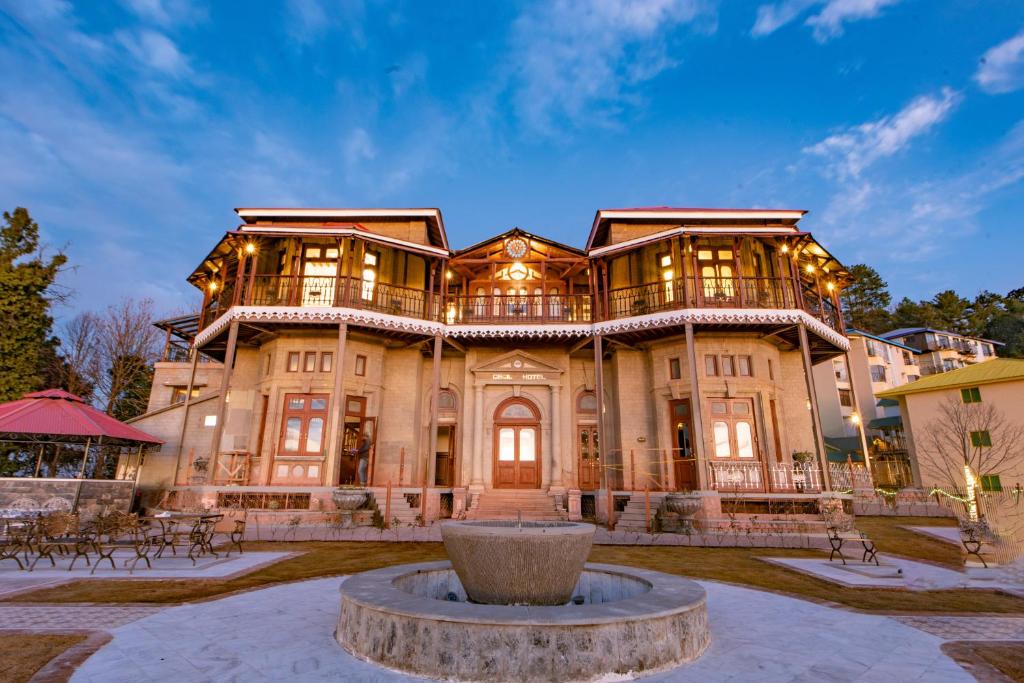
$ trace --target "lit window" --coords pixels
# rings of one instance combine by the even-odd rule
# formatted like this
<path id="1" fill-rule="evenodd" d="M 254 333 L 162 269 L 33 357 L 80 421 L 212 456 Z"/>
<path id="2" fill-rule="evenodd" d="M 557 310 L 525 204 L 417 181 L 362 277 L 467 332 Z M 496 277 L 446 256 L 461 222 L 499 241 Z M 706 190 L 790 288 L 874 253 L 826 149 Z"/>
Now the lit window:
<path id="1" fill-rule="evenodd" d="M 735 424 L 738 456 L 741 458 L 754 458 L 753 437 L 751 426 L 749 422 L 741 421 Z"/>
<path id="2" fill-rule="evenodd" d="M 728 423 L 722 421 L 714 422 L 713 428 L 715 452 L 716 457 L 731 457 L 731 452 Z"/>
<path id="3" fill-rule="evenodd" d="M 186 397 L 187 387 L 181 386 L 172 387 L 171 403 L 175 404 L 184 402 Z M 191 397 L 194 398 L 199 395 L 199 388 L 193 388 L 191 392 Z"/>
<path id="4" fill-rule="evenodd" d="M 298 372 L 300 367 L 300 352 L 289 352 L 287 358 L 287 372 Z"/>

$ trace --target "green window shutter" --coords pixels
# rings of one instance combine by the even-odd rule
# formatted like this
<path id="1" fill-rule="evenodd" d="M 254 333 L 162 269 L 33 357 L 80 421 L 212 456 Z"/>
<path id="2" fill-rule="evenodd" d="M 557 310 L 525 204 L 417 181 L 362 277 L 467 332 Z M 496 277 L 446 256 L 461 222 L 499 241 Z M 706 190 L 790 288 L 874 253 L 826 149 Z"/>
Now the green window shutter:
<path id="1" fill-rule="evenodd" d="M 975 387 L 971 389 L 971 395 L 973 402 L 981 402 L 980 388 Z"/>
<path id="2" fill-rule="evenodd" d="M 961 397 L 963 403 L 976 403 L 981 402 L 980 388 L 976 387 L 968 388 L 961 389 Z"/>
<path id="3" fill-rule="evenodd" d="M 971 399 L 970 390 L 965 388 L 966 389 L 961 389 L 961 395 L 963 403 L 970 403 Z"/>
<path id="4" fill-rule="evenodd" d="M 986 430 L 981 431 L 975 431 L 971 432 L 971 442 L 974 447 L 992 447 L 990 433 Z"/>
<path id="5" fill-rule="evenodd" d="M 1002 492 L 1001 480 L 999 475 L 983 475 L 981 478 L 982 490 L 992 492 Z"/>

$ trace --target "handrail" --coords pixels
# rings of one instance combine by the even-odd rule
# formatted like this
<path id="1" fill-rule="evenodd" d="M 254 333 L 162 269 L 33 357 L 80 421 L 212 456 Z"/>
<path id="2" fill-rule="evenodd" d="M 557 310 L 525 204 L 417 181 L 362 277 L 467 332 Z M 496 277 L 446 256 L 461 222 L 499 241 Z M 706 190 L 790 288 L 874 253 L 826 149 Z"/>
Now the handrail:
<path id="1" fill-rule="evenodd" d="M 259 274 L 249 276 L 242 284 L 243 292 L 236 292 L 234 281 L 229 281 L 208 303 L 203 318 L 207 324 L 236 303 L 259 306 L 335 307 L 362 308 L 400 316 L 444 322 L 449 324 L 588 323 L 595 320 L 595 298 L 590 294 L 453 294 L 445 296 L 422 289 L 352 277 Z M 792 279 L 775 277 L 688 277 L 614 288 L 607 291 L 606 319 L 618 319 L 683 308 L 803 309 L 836 330 L 841 330 L 841 318 L 830 298 L 819 299 L 813 291 L 799 291 Z"/>

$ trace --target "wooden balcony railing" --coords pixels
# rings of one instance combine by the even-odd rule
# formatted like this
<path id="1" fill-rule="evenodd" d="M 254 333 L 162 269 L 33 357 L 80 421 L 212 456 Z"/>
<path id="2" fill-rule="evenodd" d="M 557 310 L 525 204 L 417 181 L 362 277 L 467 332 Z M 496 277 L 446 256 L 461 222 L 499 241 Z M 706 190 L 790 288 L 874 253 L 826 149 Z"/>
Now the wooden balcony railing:
<path id="1" fill-rule="evenodd" d="M 325 276 L 257 275 L 245 281 L 241 293 L 229 282 L 208 304 L 204 317 L 206 325 L 235 303 L 261 306 L 346 307 L 368 309 L 399 316 L 440 321 L 450 324 L 587 323 L 597 319 L 594 298 L 589 294 L 475 295 L 450 295 L 446 297 L 419 289 L 353 278 Z M 780 278 L 710 278 L 689 277 L 614 289 L 608 292 L 604 319 L 616 319 L 685 308 L 746 308 L 779 309 L 802 308 L 835 329 L 841 330 L 841 318 L 829 299 L 819 301 L 813 292 L 799 292 L 791 280 Z"/>
<path id="2" fill-rule="evenodd" d="M 539 294 L 535 295 L 499 295 L 449 296 L 445 303 L 445 321 L 449 324 L 520 323 L 573 322 L 588 322 L 592 321 L 591 297 L 587 295 Z"/>

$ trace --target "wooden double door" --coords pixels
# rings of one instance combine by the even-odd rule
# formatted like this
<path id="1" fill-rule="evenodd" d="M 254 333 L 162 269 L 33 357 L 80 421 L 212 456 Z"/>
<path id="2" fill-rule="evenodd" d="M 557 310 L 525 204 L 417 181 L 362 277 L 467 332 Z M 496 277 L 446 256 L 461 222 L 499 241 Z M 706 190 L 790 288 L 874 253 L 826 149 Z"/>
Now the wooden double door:
<path id="1" fill-rule="evenodd" d="M 513 398 L 501 403 L 495 412 L 494 423 L 493 465 L 494 471 L 493 482 L 494 488 L 515 488 L 520 489 L 539 488 L 541 484 L 541 433 L 539 412 L 534 405 L 525 399 Z"/>

